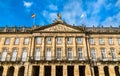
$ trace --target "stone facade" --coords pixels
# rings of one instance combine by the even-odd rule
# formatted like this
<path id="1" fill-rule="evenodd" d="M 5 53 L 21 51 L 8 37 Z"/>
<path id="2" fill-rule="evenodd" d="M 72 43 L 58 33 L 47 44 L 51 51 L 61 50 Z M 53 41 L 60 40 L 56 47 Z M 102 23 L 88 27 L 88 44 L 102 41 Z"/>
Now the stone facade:
<path id="1" fill-rule="evenodd" d="M 63 21 L 59 18 L 55 22 L 49 25 L 45 26 L 34 26 L 30 28 L 21 27 L 21 28 L 16 27 L 14 28 L 7 27 L 3 28 L 1 26 L 0 31 L 0 76 L 120 76 L 119 70 L 120 60 L 120 32 L 119 27 L 116 28 L 112 27 L 91 27 L 79 26 L 69 25 Z"/>

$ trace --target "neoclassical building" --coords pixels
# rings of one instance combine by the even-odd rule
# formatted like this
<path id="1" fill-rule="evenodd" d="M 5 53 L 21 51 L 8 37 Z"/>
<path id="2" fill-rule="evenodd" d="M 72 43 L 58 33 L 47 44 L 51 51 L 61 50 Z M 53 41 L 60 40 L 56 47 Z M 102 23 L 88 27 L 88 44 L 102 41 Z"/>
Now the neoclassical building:
<path id="1" fill-rule="evenodd" d="M 119 70 L 120 62 L 120 27 L 91 27 L 70 25 L 60 19 L 62 18 L 58 16 L 58 20 L 57 18 L 52 24 L 44 26 L 35 26 L 27 28 L 28 27 L 0 27 L 0 76 L 120 76 L 120 68 Z"/>

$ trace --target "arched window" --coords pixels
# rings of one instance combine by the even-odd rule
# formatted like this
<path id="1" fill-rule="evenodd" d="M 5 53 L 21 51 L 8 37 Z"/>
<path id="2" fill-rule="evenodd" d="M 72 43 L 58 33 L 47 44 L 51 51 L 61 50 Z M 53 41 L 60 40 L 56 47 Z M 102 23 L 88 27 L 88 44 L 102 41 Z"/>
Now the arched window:
<path id="1" fill-rule="evenodd" d="M 96 60 L 96 53 L 94 48 L 92 48 L 91 51 L 91 56 L 93 60 Z"/>
<path id="2" fill-rule="evenodd" d="M 17 49 L 15 48 L 13 48 L 12 54 L 11 61 L 16 61 L 17 53 Z"/>
<path id="3" fill-rule="evenodd" d="M 1 61 L 5 61 L 7 56 L 7 51 L 9 51 L 5 48 L 4 47 L 1 57 Z"/>
<path id="4" fill-rule="evenodd" d="M 40 48 L 36 48 L 35 59 L 36 60 L 40 60 Z"/>
<path id="5" fill-rule="evenodd" d="M 82 60 L 83 59 L 83 55 L 82 48 L 78 48 L 78 56 L 79 60 Z"/>
<path id="6" fill-rule="evenodd" d="M 103 61 L 104 60 L 106 60 L 106 55 L 105 48 L 101 48 L 101 53 Z"/>
<path id="7" fill-rule="evenodd" d="M 116 59 L 114 48 L 110 48 L 111 54 L 112 55 L 112 59 Z"/>
<path id="8" fill-rule="evenodd" d="M 25 48 L 23 48 L 22 57 L 22 61 L 26 61 L 27 55 L 27 49 Z"/>

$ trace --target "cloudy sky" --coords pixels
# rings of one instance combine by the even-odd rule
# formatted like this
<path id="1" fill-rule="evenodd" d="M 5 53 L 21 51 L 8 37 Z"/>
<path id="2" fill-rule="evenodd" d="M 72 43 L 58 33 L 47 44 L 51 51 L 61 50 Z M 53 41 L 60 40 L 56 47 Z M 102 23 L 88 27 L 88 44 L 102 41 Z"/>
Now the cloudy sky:
<path id="1" fill-rule="evenodd" d="M 101 26 L 101 25 L 105 26 L 109 26 L 111 25 L 116 27 L 120 25 L 120 0 L 0 0 L 0 27 L 8 26 L 30 26 L 30 28 L 33 24 L 33 20 L 34 21 L 31 17 L 31 14 L 36 13 L 35 23 L 38 25 L 46 25 L 52 23 L 55 18 L 57 18 L 56 14 L 59 13 L 61 13 L 62 17 L 63 20 L 69 24 L 73 25 L 74 24 L 78 26 L 84 24 L 87 26 Z"/>

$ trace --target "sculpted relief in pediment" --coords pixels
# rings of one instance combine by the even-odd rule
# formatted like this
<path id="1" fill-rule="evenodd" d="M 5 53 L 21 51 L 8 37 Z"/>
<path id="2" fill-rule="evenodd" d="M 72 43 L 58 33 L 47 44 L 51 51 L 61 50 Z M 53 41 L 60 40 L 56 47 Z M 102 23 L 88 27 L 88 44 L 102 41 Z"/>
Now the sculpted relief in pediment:
<path id="1" fill-rule="evenodd" d="M 47 28 L 43 30 L 40 31 L 50 31 L 52 32 L 57 31 L 61 31 L 65 32 L 69 31 L 67 32 L 72 31 L 80 31 L 73 28 L 60 24 L 57 25 L 53 26 Z"/>

